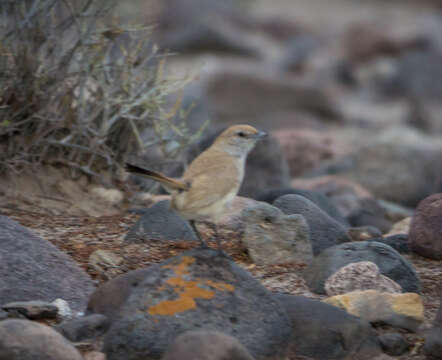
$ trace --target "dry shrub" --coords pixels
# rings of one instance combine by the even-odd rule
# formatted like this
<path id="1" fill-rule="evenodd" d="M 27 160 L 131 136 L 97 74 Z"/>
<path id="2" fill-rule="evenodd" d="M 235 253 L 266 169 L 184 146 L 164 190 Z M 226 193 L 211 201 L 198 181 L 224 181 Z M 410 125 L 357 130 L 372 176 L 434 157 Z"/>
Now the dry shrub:
<path id="1" fill-rule="evenodd" d="M 150 28 L 116 17 L 122 10 L 115 7 L 130 3 L 113 0 L 1 0 L 0 8 L 0 171 L 19 170 L 43 163 L 67 165 L 75 173 L 85 173 L 95 176 L 105 168 L 115 175 L 128 154 L 145 150 L 150 146 L 160 147 L 165 156 L 174 156 L 199 134 L 189 134 L 185 122 L 187 110 L 181 107 L 181 96 L 174 96 L 177 100 L 171 104 L 169 100 L 172 93 L 179 93 L 190 79 L 173 79 L 165 77 L 164 66 L 167 55 L 160 53 L 154 44 L 149 41 Z M 147 144 L 142 140 L 141 132 L 149 128 L 155 132 L 155 141 Z M 174 147 L 166 146 L 173 141 Z"/>

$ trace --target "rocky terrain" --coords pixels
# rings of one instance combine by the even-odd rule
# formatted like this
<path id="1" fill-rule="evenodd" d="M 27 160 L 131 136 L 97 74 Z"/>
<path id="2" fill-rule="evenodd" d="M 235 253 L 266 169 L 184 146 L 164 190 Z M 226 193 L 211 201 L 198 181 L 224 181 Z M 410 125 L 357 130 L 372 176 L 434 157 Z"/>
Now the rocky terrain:
<path id="1" fill-rule="evenodd" d="M 437 1 L 324 1 L 320 0 L 234 1 L 169 0 L 136 8 L 139 14 L 157 23 L 152 35 L 159 47 L 173 52 L 164 70 L 176 77 L 198 74 L 185 89 L 179 102 L 192 108 L 187 117 L 191 131 L 196 131 L 210 121 L 202 135 L 173 162 L 152 151 L 134 156 L 137 162 L 175 177 L 229 124 L 248 123 L 271 134 L 248 157 L 244 182 L 239 194 L 215 231 L 212 225 L 198 222 L 197 227 L 212 249 L 201 249 L 191 226 L 169 209 L 168 198 L 149 181 L 128 174 L 112 185 L 94 182 L 87 175 L 74 179 L 64 166 L 45 166 L 19 174 L 10 172 L 0 178 L 0 360 L 55 359 L 59 360 L 232 359 L 442 359 L 442 11 Z M 216 235 L 221 239 L 228 257 L 216 253 Z M 154 135 L 146 130 L 146 141 Z"/>

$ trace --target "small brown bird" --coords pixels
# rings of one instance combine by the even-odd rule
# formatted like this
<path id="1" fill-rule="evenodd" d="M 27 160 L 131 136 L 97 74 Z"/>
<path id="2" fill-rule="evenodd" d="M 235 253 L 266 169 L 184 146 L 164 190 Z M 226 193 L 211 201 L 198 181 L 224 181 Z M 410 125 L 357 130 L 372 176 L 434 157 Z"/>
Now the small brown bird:
<path id="1" fill-rule="evenodd" d="M 216 224 L 237 194 L 241 185 L 244 176 L 246 159 L 248 154 L 259 140 L 268 134 L 248 125 L 236 125 L 228 128 L 219 135 L 211 146 L 192 161 L 181 178 L 171 178 L 157 172 L 144 169 L 130 164 L 126 164 L 126 171 L 144 176 L 154 180 L 160 182 L 171 195 L 171 208 L 188 220 L 198 237 L 202 246 L 206 246 L 195 226 L 195 221 L 208 221 Z M 217 236 L 218 249 L 222 253 L 222 248 Z"/>

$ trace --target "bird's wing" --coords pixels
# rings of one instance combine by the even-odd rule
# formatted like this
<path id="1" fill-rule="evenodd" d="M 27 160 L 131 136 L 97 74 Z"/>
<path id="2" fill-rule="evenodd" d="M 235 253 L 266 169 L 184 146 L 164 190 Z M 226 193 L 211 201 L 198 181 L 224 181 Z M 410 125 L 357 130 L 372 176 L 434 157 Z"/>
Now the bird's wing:
<path id="1" fill-rule="evenodd" d="M 209 206 L 224 198 L 231 193 L 236 193 L 241 185 L 242 177 L 240 170 L 233 161 L 226 161 L 225 154 L 211 154 L 206 157 L 204 153 L 193 161 L 184 174 L 183 179 L 191 184 L 190 188 L 186 193 L 186 202 L 189 210 L 192 208 L 200 208 Z"/>
<path id="2" fill-rule="evenodd" d="M 160 173 L 145 169 L 139 167 L 128 163 L 126 163 L 126 171 L 139 175 L 144 176 L 161 183 L 167 188 L 170 188 L 176 190 L 189 190 L 189 184 L 182 180 L 168 177 Z"/>

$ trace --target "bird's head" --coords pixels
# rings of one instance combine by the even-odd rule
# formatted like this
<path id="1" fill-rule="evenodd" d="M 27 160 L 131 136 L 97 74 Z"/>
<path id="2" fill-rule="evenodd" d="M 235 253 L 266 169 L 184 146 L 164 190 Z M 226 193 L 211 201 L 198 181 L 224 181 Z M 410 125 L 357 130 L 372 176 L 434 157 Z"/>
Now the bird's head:
<path id="1" fill-rule="evenodd" d="M 235 156 L 246 156 L 254 147 L 257 142 L 268 135 L 264 132 L 260 131 L 253 127 L 248 125 L 235 125 L 228 128 L 221 133 L 215 141 L 215 145 L 222 148 L 225 151 Z"/>

